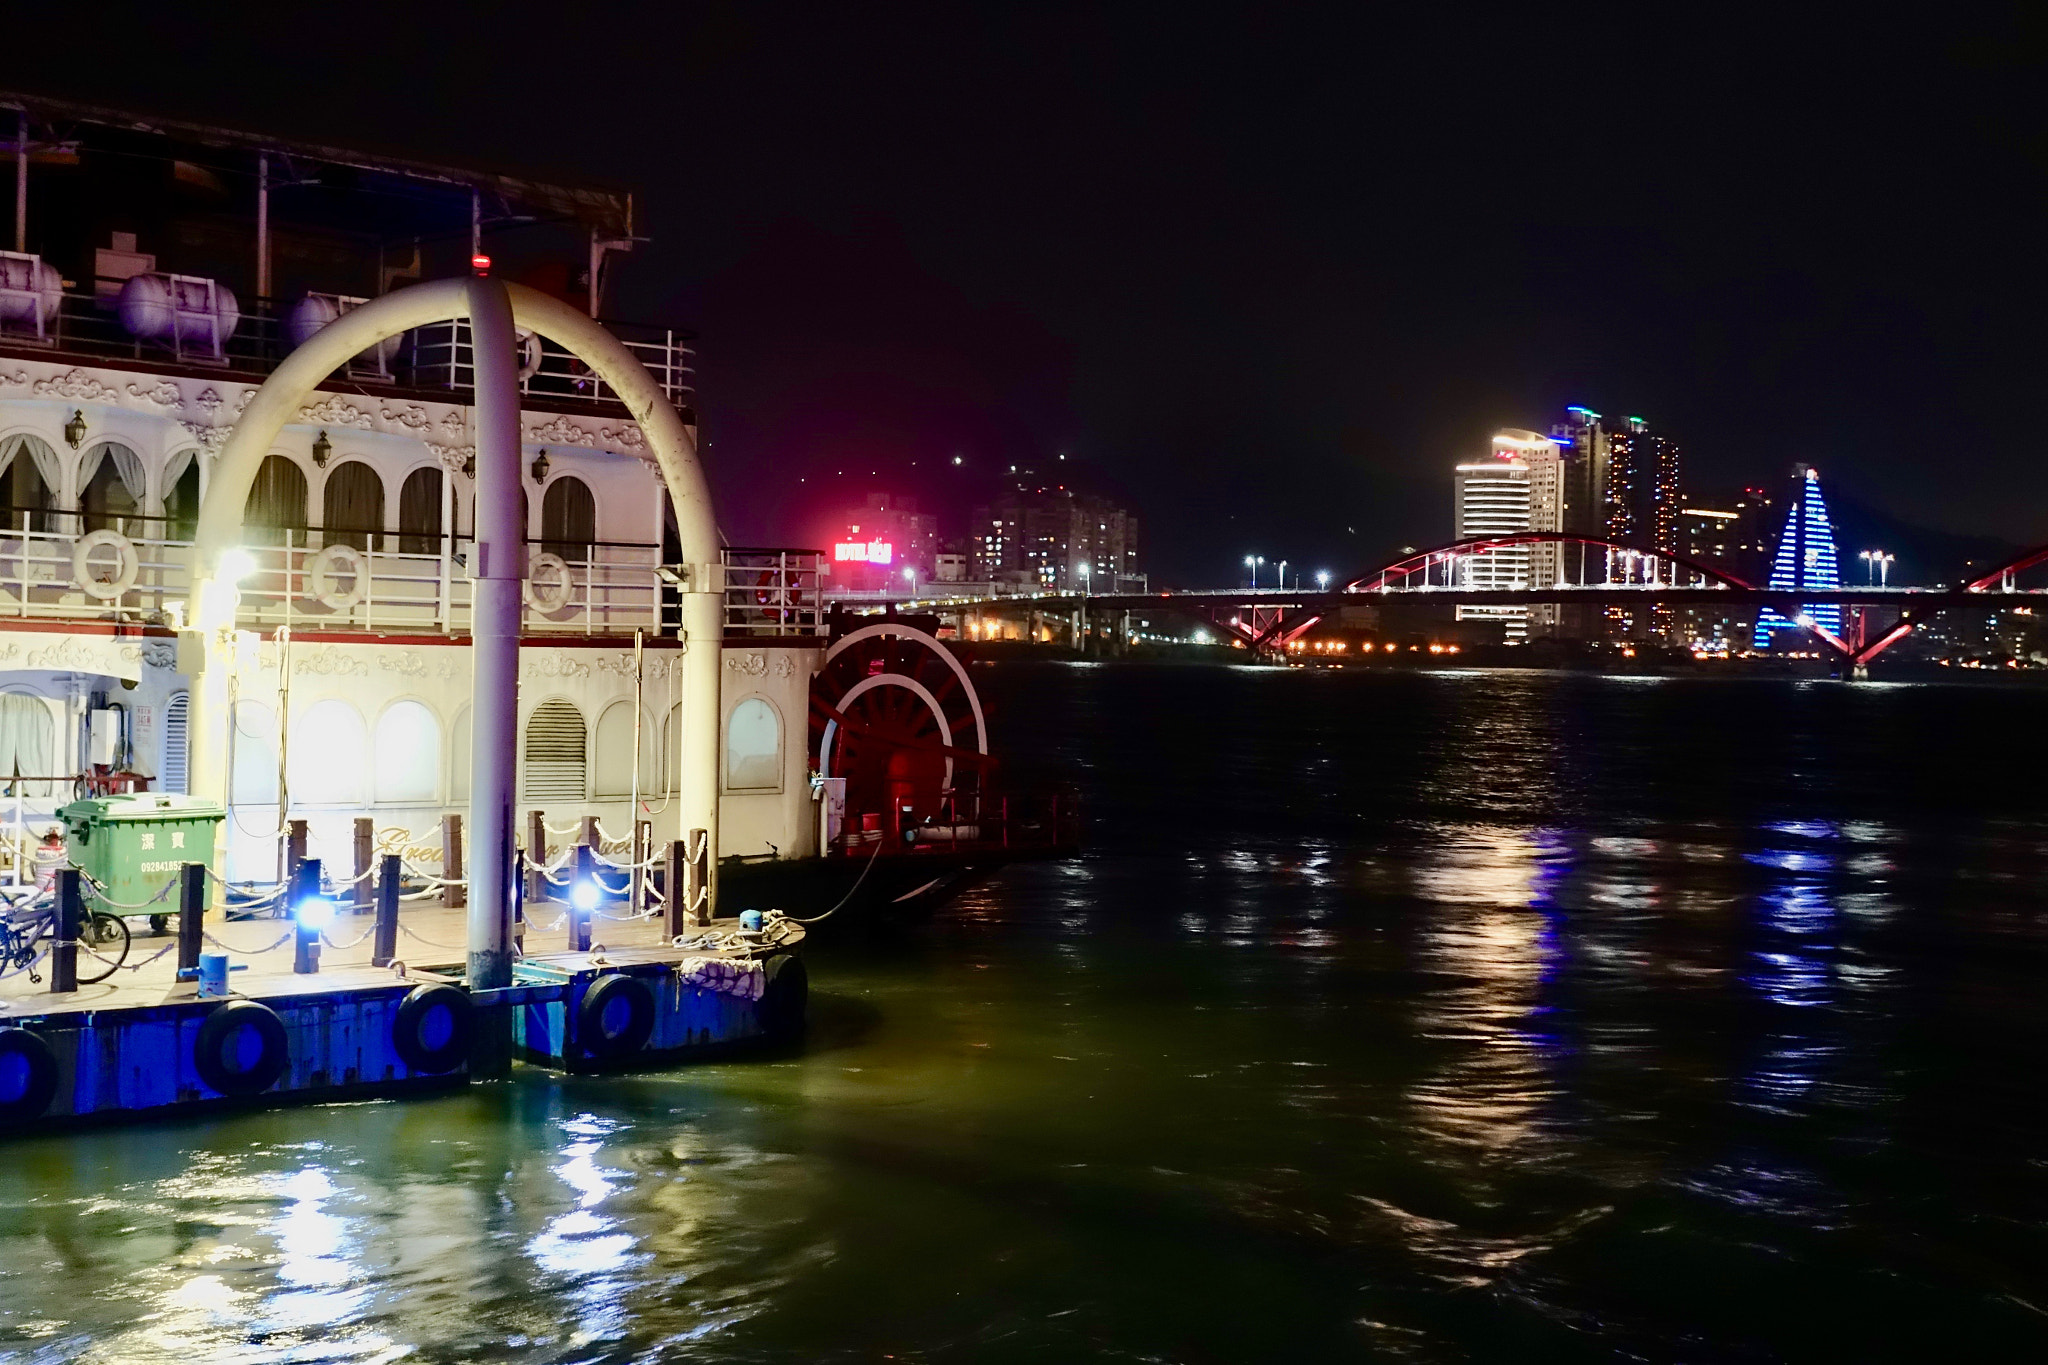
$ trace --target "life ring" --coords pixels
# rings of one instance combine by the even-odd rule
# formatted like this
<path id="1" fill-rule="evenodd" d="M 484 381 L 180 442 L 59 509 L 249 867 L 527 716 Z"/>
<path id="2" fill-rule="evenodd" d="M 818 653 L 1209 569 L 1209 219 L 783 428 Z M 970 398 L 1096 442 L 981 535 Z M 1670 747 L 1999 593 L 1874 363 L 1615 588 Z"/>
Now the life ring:
<path id="1" fill-rule="evenodd" d="M 354 546 L 339 542 L 326 545 L 314 555 L 308 567 L 308 573 L 312 595 L 320 604 L 338 612 L 349 610 L 367 598 L 368 586 L 365 558 Z M 350 575 L 350 586 L 346 591 L 334 588 L 334 575 L 338 572 Z"/>
<path id="2" fill-rule="evenodd" d="M 802 959 L 790 953 L 779 953 L 769 958 L 764 965 L 765 982 L 756 1007 L 757 1019 L 764 1035 L 777 1040 L 792 1038 L 802 1032 L 807 1014 L 808 990 L 808 971 Z"/>
<path id="3" fill-rule="evenodd" d="M 194 1066 L 201 1080 L 218 1093 L 227 1096 L 250 1096 L 268 1089 L 281 1077 L 289 1061 L 288 1039 L 283 1021 L 273 1010 L 253 1000 L 232 1000 L 211 1011 L 200 1025 L 194 1047 Z M 258 1054 L 248 1066 L 236 1068 L 232 1061 L 240 1052 L 240 1039 L 244 1028 L 255 1030 L 260 1045 Z"/>
<path id="4" fill-rule="evenodd" d="M 548 551 L 534 555 L 530 563 L 525 588 L 525 598 L 528 604 L 543 615 L 563 610 L 568 605 L 574 587 L 568 563 L 559 556 Z M 545 588 L 540 585 L 543 574 L 551 575 L 557 583 L 555 587 Z"/>
<path id="5" fill-rule="evenodd" d="M 531 378 L 539 371 L 543 357 L 540 339 L 536 332 L 522 331 L 516 334 L 516 343 L 519 349 L 519 366 L 516 378 L 522 382 Z"/>
<path id="6" fill-rule="evenodd" d="M 0 1118 L 12 1120 L 37 1118 L 43 1114 L 54 1097 L 58 1083 L 58 1067 L 50 1046 L 41 1036 L 27 1029 L 13 1027 L 0 1030 L 0 1059 L 12 1056 L 21 1059 L 22 1076 L 18 1093 L 11 1096 L 0 1096 Z"/>
<path id="7" fill-rule="evenodd" d="M 577 1039 L 583 1050 L 594 1058 L 615 1059 L 636 1053 L 646 1045 L 654 1027 L 656 1002 L 652 990 L 637 977 L 614 973 L 601 976 L 587 989 L 576 1013 Z"/>
<path id="8" fill-rule="evenodd" d="M 88 533 L 77 540 L 74 547 L 72 566 L 76 583 L 87 595 L 102 600 L 117 599 L 133 587 L 139 574 L 140 564 L 139 555 L 133 543 L 125 536 L 114 530 L 102 528 Z M 117 554 L 118 569 L 112 580 L 102 580 L 94 573 L 90 560 L 92 553 L 103 547 L 113 547 Z"/>
<path id="9" fill-rule="evenodd" d="M 772 622 L 797 619 L 804 604 L 800 588 L 792 583 L 782 592 L 777 592 L 775 571 L 769 570 L 761 573 L 757 579 L 755 598 L 764 618 Z"/>
<path id="10" fill-rule="evenodd" d="M 471 1035 L 473 1002 L 467 992 L 447 983 L 419 985 L 404 998 L 397 1010 L 393 1028 L 393 1048 L 410 1069 L 420 1074 L 439 1075 L 453 1070 L 467 1059 Z M 438 1034 L 437 1018 L 445 1018 L 446 1033 L 437 1044 L 429 1041 L 430 1032 Z"/>

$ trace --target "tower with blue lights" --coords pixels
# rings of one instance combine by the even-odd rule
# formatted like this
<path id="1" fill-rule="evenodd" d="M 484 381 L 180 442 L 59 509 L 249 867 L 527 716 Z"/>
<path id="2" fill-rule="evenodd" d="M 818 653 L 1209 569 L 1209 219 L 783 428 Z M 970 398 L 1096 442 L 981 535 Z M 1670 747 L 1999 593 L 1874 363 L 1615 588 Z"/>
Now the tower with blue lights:
<path id="1" fill-rule="evenodd" d="M 1797 591 L 1809 589 L 1838 589 L 1841 585 L 1835 540 L 1816 469 L 1802 464 L 1795 469 L 1795 493 L 1776 552 L 1767 586 L 1774 591 Z M 1780 632 L 1801 632 L 1802 626 L 1767 608 L 1759 610 L 1752 647 L 1767 650 Z M 1838 637 L 1842 633 L 1841 608 L 1837 605 L 1807 605 L 1803 609 L 1817 626 Z"/>

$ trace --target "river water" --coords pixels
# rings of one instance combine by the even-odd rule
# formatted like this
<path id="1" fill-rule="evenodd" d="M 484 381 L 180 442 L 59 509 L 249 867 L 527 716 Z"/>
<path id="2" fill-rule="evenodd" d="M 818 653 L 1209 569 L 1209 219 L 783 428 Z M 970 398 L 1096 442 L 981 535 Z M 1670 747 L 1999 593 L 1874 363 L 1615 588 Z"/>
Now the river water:
<path id="1" fill-rule="evenodd" d="M 900 940 L 817 948 L 813 1037 L 799 1056 L 621 1080 L 526 1075 L 452 1098 L 265 1113 L 0 1145 L 0 1359 L 27 1361 L 1069 1361 L 2038 1358 L 2048 1345 L 2048 896 L 2047 693 L 2022 688 L 1613 678 L 1520 672 L 1375 673 L 1009 663 L 975 671 L 1017 776 L 1069 777 L 1086 795 L 1092 849 L 1077 863 L 1011 868 Z"/>

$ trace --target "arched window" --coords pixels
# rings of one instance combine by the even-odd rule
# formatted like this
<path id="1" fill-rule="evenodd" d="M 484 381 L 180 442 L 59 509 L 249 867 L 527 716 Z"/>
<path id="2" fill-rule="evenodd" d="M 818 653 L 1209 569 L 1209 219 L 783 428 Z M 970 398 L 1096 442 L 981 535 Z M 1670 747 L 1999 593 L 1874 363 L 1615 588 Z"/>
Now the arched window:
<path id="1" fill-rule="evenodd" d="M 587 734 L 585 722 L 578 708 L 564 700 L 556 699 L 543 702 L 532 714 L 527 725 L 525 745 L 525 795 L 530 798 L 583 800 L 586 796 Z"/>
<path id="2" fill-rule="evenodd" d="M 260 702 L 244 700 L 236 703 L 231 737 L 232 755 L 230 803 L 235 806 L 256 805 L 276 805 L 278 774 L 275 715 L 270 707 Z"/>
<path id="3" fill-rule="evenodd" d="M 187 794 L 189 782 L 189 693 L 181 691 L 173 694 L 165 706 L 162 736 L 162 754 L 158 769 L 157 790 L 170 794 Z"/>
<path id="4" fill-rule="evenodd" d="M 337 698 L 316 702 L 293 718 L 286 766 L 290 801 L 293 807 L 362 803 L 365 794 L 364 767 L 369 748 L 364 720 L 354 706 Z"/>
<path id="5" fill-rule="evenodd" d="M 631 701 L 621 700 L 611 704 L 599 717 L 594 746 L 593 797 L 629 797 L 633 791 L 633 745 L 634 711 Z M 642 796 L 656 795 L 660 776 L 656 728 L 650 719 L 642 722 L 640 738 L 641 753 L 638 789 Z"/>
<path id="6" fill-rule="evenodd" d="M 26 516 L 28 530 L 47 531 L 51 529 L 50 508 L 54 500 L 53 490 L 58 486 L 59 468 L 55 451 L 49 444 L 32 435 L 21 434 L 0 440 L 0 516 L 8 530 L 20 531 Z"/>
<path id="7" fill-rule="evenodd" d="M 85 530 L 114 529 L 130 535 L 140 533 L 140 526 L 133 521 L 146 495 L 146 477 L 140 456 L 123 444 L 109 441 L 97 443 L 86 450 L 79 464 L 80 507 Z"/>
<path id="8" fill-rule="evenodd" d="M 450 778 L 449 787 L 451 804 L 466 804 L 471 796 L 472 722 L 470 708 L 464 707 L 458 715 L 452 729 Z"/>
<path id="9" fill-rule="evenodd" d="M 588 486 L 581 480 L 572 476 L 563 476 L 550 483 L 544 493 L 542 513 L 542 533 L 543 549 L 570 562 L 586 562 L 591 559 L 596 537 L 594 500 Z"/>
<path id="10" fill-rule="evenodd" d="M 365 551 L 376 548 L 384 522 L 384 492 L 382 482 L 373 468 L 361 460 L 351 460 L 334 467 L 329 473 L 323 489 L 322 523 L 324 544 L 344 543 Z"/>
<path id="11" fill-rule="evenodd" d="M 165 518 L 165 535 L 168 539 L 189 541 L 195 537 L 200 497 L 201 476 L 198 450 L 188 449 L 173 453 L 166 463 L 163 475 L 163 514 Z"/>
<path id="12" fill-rule="evenodd" d="M 304 544 L 307 524 L 307 479 L 296 463 L 284 456 L 272 455 L 265 458 L 256 474 L 245 506 L 244 535 L 249 543 L 283 545 L 286 530 L 292 532 L 295 543 Z"/>
<path id="13" fill-rule="evenodd" d="M 763 698 L 750 697 L 737 704 L 728 717 L 726 740 L 726 785 L 729 790 L 773 790 L 781 787 L 781 720 L 774 707 Z"/>
<path id="14" fill-rule="evenodd" d="M 381 803 L 432 803 L 438 794 L 441 765 L 441 733 L 438 719 L 430 708 L 417 701 L 401 700 L 387 707 L 377 721 L 373 744 L 375 799 Z"/>
<path id="15" fill-rule="evenodd" d="M 439 467 L 427 466 L 415 470 L 402 482 L 399 499 L 399 552 L 406 554 L 439 554 L 442 525 L 442 499 L 445 474 Z"/>
<path id="16" fill-rule="evenodd" d="M 56 726 L 48 703 L 41 697 L 30 693 L 9 691 L 0 694 L 0 783 L 17 776 L 56 777 Z M 55 788 L 48 782 L 25 784 L 22 795 L 49 795 Z"/>

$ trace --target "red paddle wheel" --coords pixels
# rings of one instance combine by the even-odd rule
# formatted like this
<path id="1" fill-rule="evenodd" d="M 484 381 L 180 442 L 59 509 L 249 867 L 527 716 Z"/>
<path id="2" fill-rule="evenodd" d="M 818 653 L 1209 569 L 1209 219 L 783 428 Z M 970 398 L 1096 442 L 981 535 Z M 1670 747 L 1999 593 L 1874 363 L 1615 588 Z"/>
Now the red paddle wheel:
<path id="1" fill-rule="evenodd" d="M 988 761 L 986 727 L 981 706 L 965 667 L 934 637 L 905 623 L 886 621 L 856 629 L 833 644 L 811 686 L 810 744 L 813 763 L 821 776 L 846 780 L 846 829 L 856 832 L 872 826 L 895 836 L 905 826 L 941 816 L 948 797 L 964 789 L 978 789 Z"/>

